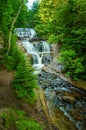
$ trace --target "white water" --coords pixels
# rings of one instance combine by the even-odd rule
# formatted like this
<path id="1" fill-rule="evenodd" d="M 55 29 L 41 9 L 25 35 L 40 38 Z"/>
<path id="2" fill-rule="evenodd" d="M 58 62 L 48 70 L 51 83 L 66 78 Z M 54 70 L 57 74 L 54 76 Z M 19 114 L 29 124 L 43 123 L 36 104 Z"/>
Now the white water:
<path id="1" fill-rule="evenodd" d="M 26 39 L 27 40 L 23 40 L 22 45 L 23 43 L 23 46 L 26 50 L 28 53 L 33 54 L 37 53 L 34 46 Z"/>
<path id="2" fill-rule="evenodd" d="M 43 44 L 43 52 L 48 53 L 50 53 L 50 47 L 48 43 L 44 41 L 43 40 L 42 46 Z"/>
<path id="3" fill-rule="evenodd" d="M 32 55 L 33 59 L 33 67 L 37 69 L 36 70 L 42 69 L 41 68 L 45 65 L 42 63 L 42 59 L 45 53 L 50 53 L 50 47 L 48 43 L 44 41 L 43 41 L 39 43 L 35 43 L 35 45 L 33 45 L 30 41 L 29 43 L 28 39 L 26 39 L 22 41 L 23 47 L 26 49 L 27 53 Z M 38 46 L 41 45 L 41 53 L 38 49 Z"/>
<path id="4" fill-rule="evenodd" d="M 30 28 L 17 28 L 16 27 L 15 32 L 19 38 L 23 38 L 26 37 L 30 39 L 30 40 L 36 37 L 36 33 L 34 29 Z"/>

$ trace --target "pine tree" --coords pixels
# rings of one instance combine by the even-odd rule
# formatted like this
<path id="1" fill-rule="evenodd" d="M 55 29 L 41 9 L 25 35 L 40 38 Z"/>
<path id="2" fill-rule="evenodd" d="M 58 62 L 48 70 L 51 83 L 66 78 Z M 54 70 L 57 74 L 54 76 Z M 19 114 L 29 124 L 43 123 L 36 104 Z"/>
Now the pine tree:
<path id="1" fill-rule="evenodd" d="M 34 95 L 34 89 L 37 87 L 36 76 L 34 73 L 34 71 L 30 63 L 30 61 L 26 61 L 28 60 L 22 55 L 21 54 L 21 58 L 20 62 L 17 67 L 15 77 L 13 84 L 15 89 L 17 93 L 17 96 L 21 98 L 25 98 L 26 100 L 26 97 L 28 101 L 28 97 L 29 97 L 33 99 Z"/>

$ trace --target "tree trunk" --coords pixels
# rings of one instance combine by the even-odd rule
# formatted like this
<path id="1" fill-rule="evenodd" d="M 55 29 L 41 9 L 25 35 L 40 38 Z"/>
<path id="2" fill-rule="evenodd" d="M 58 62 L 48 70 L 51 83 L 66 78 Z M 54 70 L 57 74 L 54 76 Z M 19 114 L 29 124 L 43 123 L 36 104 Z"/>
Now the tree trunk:
<path id="1" fill-rule="evenodd" d="M 12 31 L 15 23 L 19 15 L 24 2 L 24 0 L 22 0 L 21 3 L 21 4 L 17 13 L 11 25 L 11 26 L 9 34 L 8 45 L 7 55 L 9 55 L 9 54 L 11 43 Z"/>

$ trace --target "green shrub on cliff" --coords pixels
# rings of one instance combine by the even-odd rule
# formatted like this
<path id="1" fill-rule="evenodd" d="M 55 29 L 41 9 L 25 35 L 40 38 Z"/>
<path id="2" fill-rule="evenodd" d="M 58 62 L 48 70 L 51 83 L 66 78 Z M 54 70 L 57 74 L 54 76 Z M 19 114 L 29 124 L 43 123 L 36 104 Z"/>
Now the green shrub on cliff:
<path id="1" fill-rule="evenodd" d="M 61 57 L 59 58 L 59 62 L 65 63 L 64 64 L 64 72 L 66 72 L 66 74 L 72 77 L 76 80 L 79 78 L 77 77 L 81 77 L 80 76 L 84 71 L 84 67 L 82 63 L 83 62 L 83 58 L 79 57 L 81 58 L 77 57 L 77 56 L 74 50 L 68 49 L 70 50 L 62 50 L 61 53 Z"/>

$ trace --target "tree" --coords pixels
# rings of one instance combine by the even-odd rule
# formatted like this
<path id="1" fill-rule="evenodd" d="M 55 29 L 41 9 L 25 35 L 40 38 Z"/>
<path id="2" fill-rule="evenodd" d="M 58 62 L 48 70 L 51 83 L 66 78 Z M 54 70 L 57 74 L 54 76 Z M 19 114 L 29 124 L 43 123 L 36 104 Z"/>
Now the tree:
<path id="1" fill-rule="evenodd" d="M 76 60 L 77 64 L 78 64 L 79 61 L 82 67 L 83 65 L 84 71 L 81 72 L 76 75 L 79 77 L 86 78 L 85 73 L 84 73 L 86 70 L 86 52 L 85 54 L 86 46 L 86 40 L 85 36 L 86 32 L 86 25 L 85 27 L 86 19 L 86 0 L 66 0 L 51 0 L 45 1 L 47 0 L 42 0 L 39 5 L 39 9 L 37 13 L 39 19 L 39 23 L 35 27 L 38 32 L 39 36 L 43 37 L 44 38 L 49 39 L 49 42 L 54 42 L 62 45 L 61 48 L 63 48 L 63 51 L 68 50 L 73 50 L 76 54 L 76 59 L 80 58 L 80 60 Z M 65 55 L 62 56 L 65 58 Z"/>
<path id="2" fill-rule="evenodd" d="M 35 27 L 39 20 L 37 14 L 37 10 L 38 12 L 39 6 L 38 1 L 35 1 L 33 4 L 31 9 L 29 9 L 28 16 L 28 27 L 32 28 L 36 28 Z"/>
<path id="3" fill-rule="evenodd" d="M 37 88 L 36 75 L 34 74 L 34 70 L 31 65 L 30 62 L 31 61 L 27 61 L 30 59 L 26 59 L 22 54 L 20 51 L 20 58 L 19 58 L 20 60 L 18 64 L 16 69 L 15 78 L 13 84 L 14 87 L 17 94 L 17 97 L 21 98 L 25 98 L 23 99 L 30 102 L 28 103 L 33 103 L 35 95 L 34 93 L 34 89 Z"/>
<path id="4" fill-rule="evenodd" d="M 8 49 L 7 53 L 9 53 L 10 45 L 12 31 L 14 27 L 14 25 L 17 19 L 23 5 L 25 4 L 26 0 L 15 0 L 17 1 L 13 0 L 5 0 L 7 1 L 3 0 L 3 2 L 0 0 L 1 5 L 0 12 L 1 19 L 0 23 L 1 25 L 1 29 L 0 30 L 2 30 L 4 34 L 5 46 L 5 47 L 9 46 Z"/>
<path id="5" fill-rule="evenodd" d="M 24 0 L 21 0 L 21 4 L 20 5 L 17 13 L 11 25 L 9 35 L 8 45 L 7 56 L 9 53 L 11 42 L 12 31 L 15 23 L 17 19 L 22 7 L 24 3 Z"/>
<path id="6" fill-rule="evenodd" d="M 51 0 L 45 1 L 47 0 L 42 0 L 39 5 L 39 9 L 37 13 L 39 20 L 38 24 L 36 25 L 36 29 L 39 35 L 40 35 L 45 38 L 49 37 L 52 32 L 54 32 L 53 29 L 53 23 L 52 25 L 53 21 L 53 19 L 56 17 L 53 17 L 54 13 L 55 10 L 58 5 L 58 1 L 54 0 L 53 1 Z"/>

